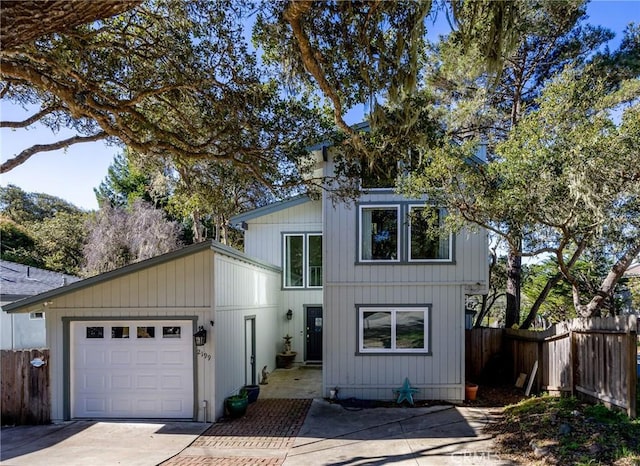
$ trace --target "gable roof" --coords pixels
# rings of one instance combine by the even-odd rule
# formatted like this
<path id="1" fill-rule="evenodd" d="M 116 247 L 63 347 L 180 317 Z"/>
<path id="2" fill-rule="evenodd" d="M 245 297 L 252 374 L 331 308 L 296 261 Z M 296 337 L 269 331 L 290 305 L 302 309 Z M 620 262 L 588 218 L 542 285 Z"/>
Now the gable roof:
<path id="1" fill-rule="evenodd" d="M 8 261 L 4 260 L 0 260 L 0 294 L 3 300 L 16 300 L 31 296 L 68 284 L 81 280 L 75 276 Z"/>
<path id="2" fill-rule="evenodd" d="M 1 310 L 11 313 L 17 313 L 32 305 L 41 303 L 50 299 L 89 287 L 110 280 L 186 256 L 209 249 L 227 256 L 238 259 L 269 270 L 280 272 L 280 268 L 268 263 L 254 259 L 235 249 L 212 240 L 187 246 L 143 261 L 132 264 L 57 288 L 3 306 Z"/>
<path id="3" fill-rule="evenodd" d="M 235 226 L 238 226 L 247 221 L 284 210 L 292 207 L 306 203 L 311 201 L 311 198 L 307 194 L 301 195 L 292 198 L 267 205 L 235 216 L 230 219 L 230 223 Z"/>

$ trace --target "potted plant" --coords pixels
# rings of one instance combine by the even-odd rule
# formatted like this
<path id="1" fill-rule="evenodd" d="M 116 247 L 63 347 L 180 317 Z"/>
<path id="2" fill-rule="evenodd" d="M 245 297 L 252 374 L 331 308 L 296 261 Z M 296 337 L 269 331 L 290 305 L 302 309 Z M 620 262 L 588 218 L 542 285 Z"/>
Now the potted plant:
<path id="1" fill-rule="evenodd" d="M 228 396 L 225 400 L 225 409 L 228 416 L 232 418 L 238 418 L 244 416 L 246 412 L 248 404 L 248 395 L 246 390 L 242 389 L 237 395 Z"/>
<path id="2" fill-rule="evenodd" d="M 260 386 L 256 384 L 254 384 L 244 385 L 243 390 L 247 392 L 248 402 L 249 404 L 254 403 L 258 398 L 260 391 Z"/>
<path id="3" fill-rule="evenodd" d="M 293 337 L 288 334 L 283 337 L 284 343 L 284 347 L 283 352 L 276 354 L 276 368 L 283 368 L 287 369 L 292 367 L 294 360 L 298 352 L 292 351 L 291 341 Z"/>

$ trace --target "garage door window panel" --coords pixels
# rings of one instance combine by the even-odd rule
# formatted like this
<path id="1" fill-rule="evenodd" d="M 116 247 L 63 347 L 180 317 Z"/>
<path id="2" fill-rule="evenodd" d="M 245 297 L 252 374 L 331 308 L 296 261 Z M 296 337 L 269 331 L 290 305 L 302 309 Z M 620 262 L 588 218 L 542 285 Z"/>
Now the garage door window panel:
<path id="1" fill-rule="evenodd" d="M 104 338 L 104 327 L 99 327 L 95 326 L 97 327 L 87 327 L 86 330 L 86 338 L 89 339 L 99 339 Z"/>
<path id="2" fill-rule="evenodd" d="M 111 338 L 116 339 L 128 339 L 129 337 L 129 328 L 127 325 L 126 327 L 120 326 L 115 326 L 111 327 Z"/>
<path id="3" fill-rule="evenodd" d="M 178 327 L 171 327 L 163 326 L 163 338 L 181 338 L 181 327 L 177 326 Z"/>
<path id="4" fill-rule="evenodd" d="M 151 327 L 145 326 L 138 326 L 137 329 L 137 338 L 141 339 L 150 338 L 155 338 L 155 327 L 149 326 Z"/>

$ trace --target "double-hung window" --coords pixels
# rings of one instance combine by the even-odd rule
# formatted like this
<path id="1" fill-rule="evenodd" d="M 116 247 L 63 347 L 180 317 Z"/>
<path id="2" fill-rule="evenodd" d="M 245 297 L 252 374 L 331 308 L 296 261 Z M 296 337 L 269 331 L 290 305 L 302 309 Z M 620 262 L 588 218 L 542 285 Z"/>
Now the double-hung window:
<path id="1" fill-rule="evenodd" d="M 322 288 L 322 235 L 318 233 L 287 233 L 283 235 L 284 266 L 283 269 L 283 287 L 291 289 L 300 288 Z"/>
<path id="2" fill-rule="evenodd" d="M 358 225 L 359 233 L 357 263 L 402 263 L 425 262 L 453 262 L 453 236 L 443 230 L 445 211 L 437 207 L 420 204 L 399 203 L 397 204 L 363 204 L 359 206 L 358 215 Z"/>
<path id="3" fill-rule="evenodd" d="M 360 353 L 429 353 L 429 306 L 413 307 L 363 307 L 358 308 L 358 349 Z"/>

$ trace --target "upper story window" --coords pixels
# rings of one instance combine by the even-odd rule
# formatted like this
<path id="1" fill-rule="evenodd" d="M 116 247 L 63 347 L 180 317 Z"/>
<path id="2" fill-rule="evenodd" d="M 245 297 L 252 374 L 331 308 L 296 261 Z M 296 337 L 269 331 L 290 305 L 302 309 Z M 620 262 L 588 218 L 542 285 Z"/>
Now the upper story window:
<path id="1" fill-rule="evenodd" d="M 408 242 L 409 247 L 408 256 L 408 261 L 446 261 L 451 260 L 452 256 L 451 246 L 452 246 L 451 235 L 443 233 L 442 229 L 444 222 L 445 213 L 443 209 L 433 207 L 415 206 L 409 205 L 408 210 L 409 221 Z"/>
<path id="2" fill-rule="evenodd" d="M 318 288 L 322 287 L 322 235 L 318 233 L 288 233 L 284 235 L 283 287 L 286 288 Z"/>
<path id="3" fill-rule="evenodd" d="M 442 227 L 444 223 L 445 211 L 436 207 L 400 203 L 396 204 L 369 205 L 365 204 L 359 206 L 358 217 L 358 262 L 365 263 L 449 262 L 453 261 L 453 239 L 451 234 L 442 232 Z"/>
<path id="4" fill-rule="evenodd" d="M 360 206 L 360 229 L 361 233 L 360 250 L 360 260 L 365 261 L 399 261 L 399 240 L 398 236 L 399 228 L 399 206 Z"/>

